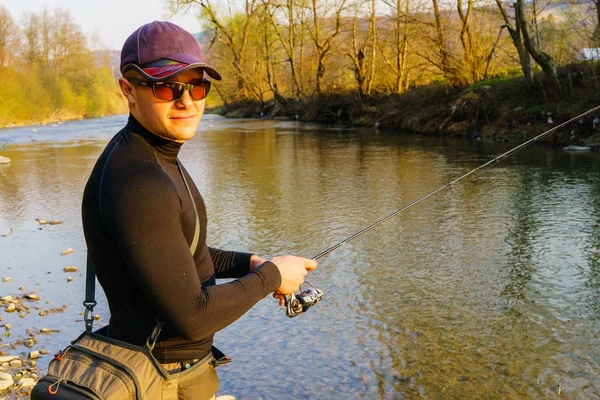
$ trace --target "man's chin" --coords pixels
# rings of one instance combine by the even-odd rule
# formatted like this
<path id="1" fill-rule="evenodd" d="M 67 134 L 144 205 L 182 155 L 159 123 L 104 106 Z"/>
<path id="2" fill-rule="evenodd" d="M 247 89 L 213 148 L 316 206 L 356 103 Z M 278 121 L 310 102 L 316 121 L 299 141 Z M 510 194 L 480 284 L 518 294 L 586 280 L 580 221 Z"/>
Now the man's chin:
<path id="1" fill-rule="evenodd" d="M 194 137 L 196 133 L 197 129 L 197 124 L 193 125 L 195 126 L 188 126 L 184 127 L 180 126 L 175 126 L 170 130 L 171 134 L 171 136 L 175 137 L 180 140 L 188 140 Z"/>

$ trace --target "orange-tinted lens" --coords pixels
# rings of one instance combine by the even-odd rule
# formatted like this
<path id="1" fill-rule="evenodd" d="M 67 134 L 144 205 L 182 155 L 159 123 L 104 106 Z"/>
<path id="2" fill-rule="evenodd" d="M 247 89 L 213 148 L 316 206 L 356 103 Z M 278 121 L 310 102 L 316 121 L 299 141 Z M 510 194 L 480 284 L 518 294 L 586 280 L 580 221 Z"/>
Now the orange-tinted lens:
<path id="1" fill-rule="evenodd" d="M 155 83 L 153 89 L 154 89 L 154 93 L 156 97 L 162 100 L 168 101 L 172 101 L 177 98 L 171 85 L 163 83 L 164 82 L 158 82 L 160 83 Z"/>
<path id="2" fill-rule="evenodd" d="M 210 81 L 203 81 L 197 84 L 194 84 L 190 92 L 191 96 L 194 100 L 200 100 L 206 97 L 208 94 L 210 90 Z"/>

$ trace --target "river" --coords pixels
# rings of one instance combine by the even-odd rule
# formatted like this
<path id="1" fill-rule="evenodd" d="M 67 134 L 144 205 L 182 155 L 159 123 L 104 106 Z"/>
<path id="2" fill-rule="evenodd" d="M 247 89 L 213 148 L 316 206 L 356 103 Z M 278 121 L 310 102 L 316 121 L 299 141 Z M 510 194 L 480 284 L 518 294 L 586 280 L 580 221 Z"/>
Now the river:
<path id="1" fill-rule="evenodd" d="M 322 258 L 310 281 L 325 292 L 323 300 L 304 314 L 290 320 L 270 296 L 216 336 L 215 344 L 234 360 L 220 370 L 221 392 L 242 399 L 523 399 L 600 399 L 600 153 L 569 153 L 533 145 L 493 167 L 422 202 Z M 310 257 L 407 204 L 511 148 L 514 144 L 443 139 L 273 120 L 231 120 L 207 114 L 196 137 L 184 145 L 180 157 L 203 194 L 209 215 L 208 242 L 215 247 L 251 251 L 266 257 L 287 253 Z M 53 125 L 0 130 L 0 155 L 13 159 L 0 167 L 0 234 L 12 232 L 0 240 L 0 278 L 11 277 L 11 282 L 0 282 L 0 296 L 34 292 L 42 298 L 24 318 L 0 311 L 12 328 L 5 344 L 45 327 L 60 330 L 50 335 L 39 335 L 35 349 L 59 350 L 83 330 L 81 303 L 84 289 L 85 249 L 80 218 L 81 194 L 93 164 L 109 139 L 125 123 L 125 115 Z M 97 327 L 108 322 L 107 304 L 100 290 Z M 64 222 L 57 225 L 40 225 L 36 218 Z M 38 363 L 43 372 L 51 356 L 46 354 Z M 63 273 L 64 266 L 79 266 L 78 273 Z M 65 312 L 37 313 L 65 305 Z M 8 354 L 30 351 L 22 345 Z M 70 255 L 60 255 L 68 248 L 75 249 Z"/>

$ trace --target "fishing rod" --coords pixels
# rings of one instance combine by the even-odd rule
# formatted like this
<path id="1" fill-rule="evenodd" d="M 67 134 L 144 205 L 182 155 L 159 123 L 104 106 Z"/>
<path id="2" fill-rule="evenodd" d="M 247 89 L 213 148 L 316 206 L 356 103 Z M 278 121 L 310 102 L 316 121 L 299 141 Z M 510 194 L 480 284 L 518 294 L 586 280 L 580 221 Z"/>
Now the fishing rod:
<path id="1" fill-rule="evenodd" d="M 413 201 L 372 224 L 330 247 L 310 259 L 317 260 L 355 239 L 368 231 L 385 222 L 400 213 L 405 211 L 443 190 L 470 176 L 473 176 L 478 173 L 501 161 L 532 143 L 554 132 L 559 129 L 596 111 L 600 110 L 600 106 L 597 106 L 546 131 L 530 139 L 470 171 Z M 321 299 L 323 292 L 307 282 L 311 286 L 299 294 L 293 294 L 285 296 L 286 310 L 287 317 L 293 317 L 305 311 L 311 306 Z"/>

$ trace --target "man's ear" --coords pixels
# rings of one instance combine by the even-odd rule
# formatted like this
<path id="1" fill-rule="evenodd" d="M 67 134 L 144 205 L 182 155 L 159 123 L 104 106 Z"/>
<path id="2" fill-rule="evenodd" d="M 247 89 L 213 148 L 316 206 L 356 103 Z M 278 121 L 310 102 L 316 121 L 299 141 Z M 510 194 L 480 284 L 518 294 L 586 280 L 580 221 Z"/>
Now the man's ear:
<path id="1" fill-rule="evenodd" d="M 134 87 L 131 83 L 124 78 L 119 78 L 119 85 L 122 92 L 125 98 L 127 99 L 128 103 L 132 105 L 135 104 Z"/>

